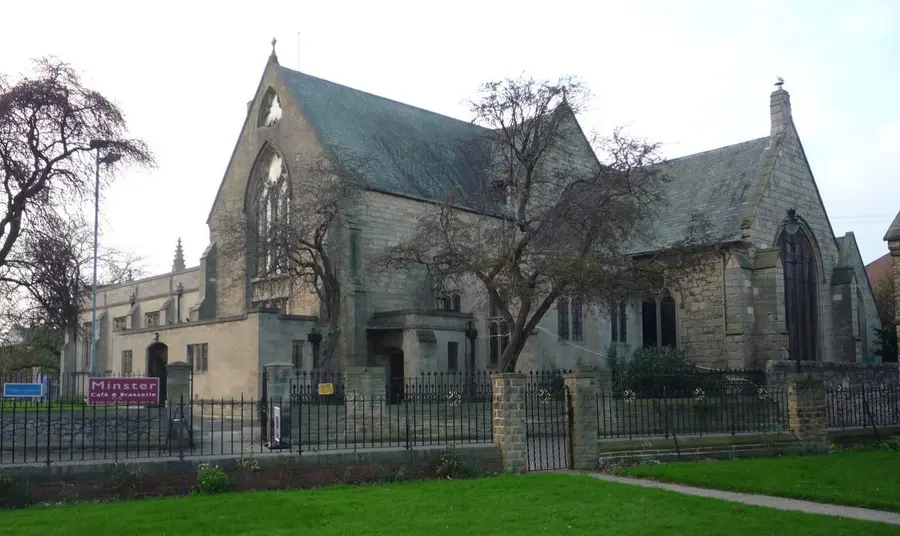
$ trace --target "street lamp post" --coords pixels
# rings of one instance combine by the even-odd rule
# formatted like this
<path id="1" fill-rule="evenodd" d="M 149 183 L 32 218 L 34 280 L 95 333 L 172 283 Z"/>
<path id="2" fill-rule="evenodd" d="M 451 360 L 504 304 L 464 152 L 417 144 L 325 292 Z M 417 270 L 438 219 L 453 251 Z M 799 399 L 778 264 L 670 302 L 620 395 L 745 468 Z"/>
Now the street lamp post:
<path id="1" fill-rule="evenodd" d="M 97 338 L 98 334 L 97 321 L 97 282 L 99 207 L 99 172 L 101 163 L 109 165 L 117 161 L 122 157 L 118 153 L 110 152 L 101 157 L 100 150 L 109 148 L 111 141 L 95 139 L 90 141 L 90 148 L 96 151 L 95 174 L 93 248 L 92 306 L 90 376 L 96 376 Z"/>

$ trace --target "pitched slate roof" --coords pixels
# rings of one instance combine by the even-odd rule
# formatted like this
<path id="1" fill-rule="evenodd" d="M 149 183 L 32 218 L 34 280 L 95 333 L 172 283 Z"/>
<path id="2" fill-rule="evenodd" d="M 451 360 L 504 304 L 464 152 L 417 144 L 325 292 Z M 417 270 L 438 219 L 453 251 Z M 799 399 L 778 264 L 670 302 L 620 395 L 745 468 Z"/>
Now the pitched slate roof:
<path id="1" fill-rule="evenodd" d="M 315 131 L 324 147 L 345 164 L 363 166 L 368 188 L 429 200 L 444 200 L 454 185 L 464 193 L 474 193 L 485 184 L 490 145 L 484 143 L 490 131 L 479 126 L 331 82 L 279 66 L 285 85 L 289 88 L 308 122 Z"/>
<path id="2" fill-rule="evenodd" d="M 666 161 L 659 166 L 667 178 L 662 190 L 663 203 L 653 210 L 654 214 L 649 223 L 650 231 L 649 236 L 639 240 L 630 248 L 633 254 L 660 250 L 686 240 L 695 215 L 701 215 L 706 223 L 699 228 L 707 238 L 716 241 L 740 238 L 742 221 L 752 192 L 752 187 L 761 174 L 763 154 L 769 143 L 769 136 Z"/>
<path id="3" fill-rule="evenodd" d="M 362 162 L 365 169 L 364 177 L 369 188 L 427 200 L 443 200 L 454 186 L 464 194 L 477 192 L 486 184 L 490 149 L 490 131 L 485 128 L 279 66 L 284 81 L 326 150 L 346 162 Z M 685 239 L 694 214 L 702 214 L 710 224 L 703 230 L 716 240 L 740 237 L 740 225 L 749 201 L 751 188 L 760 173 L 763 153 L 770 140 L 766 137 L 667 161 L 661 166 L 669 180 L 663 189 L 664 203 L 655 209 L 646 235 L 634 240 L 628 249 L 633 253 L 659 250 Z"/>

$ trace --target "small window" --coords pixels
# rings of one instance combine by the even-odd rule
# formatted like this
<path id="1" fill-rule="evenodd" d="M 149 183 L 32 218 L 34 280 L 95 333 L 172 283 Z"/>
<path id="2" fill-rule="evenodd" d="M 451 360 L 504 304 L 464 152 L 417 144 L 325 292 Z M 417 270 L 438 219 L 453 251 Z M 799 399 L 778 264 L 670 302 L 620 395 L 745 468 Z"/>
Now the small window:
<path id="1" fill-rule="evenodd" d="M 360 241 L 360 229 L 350 229 L 349 235 L 350 243 L 349 242 L 350 274 L 351 278 L 358 279 L 361 277 Z"/>
<path id="2" fill-rule="evenodd" d="M 458 371 L 458 342 L 450 341 L 452 342 L 448 342 L 447 348 L 448 360 L 448 370 L 453 372 Z"/>
<path id="3" fill-rule="evenodd" d="M 439 311 L 456 312 L 461 312 L 461 302 L 460 293 L 451 291 L 438 294 L 435 299 L 435 310 Z"/>
<path id="4" fill-rule="evenodd" d="M 666 291 L 661 299 L 649 298 L 642 301 L 642 330 L 643 346 L 648 347 L 677 347 L 677 327 L 676 306 L 674 298 Z"/>
<path id="5" fill-rule="evenodd" d="M 264 97 L 260 109 L 258 127 L 268 127 L 277 124 L 280 120 L 282 115 L 282 111 L 279 98 L 277 94 L 273 89 L 269 88 Z"/>
<path id="6" fill-rule="evenodd" d="M 613 306 L 613 308 L 610 319 L 611 327 L 611 336 L 612 342 L 627 343 L 627 304 L 623 301 Z"/>
<path id="7" fill-rule="evenodd" d="M 558 326 L 558 337 L 565 340 L 569 340 L 569 300 L 565 297 L 559 297 L 557 300 Z"/>
<path id="8" fill-rule="evenodd" d="M 304 345 L 305 341 L 301 340 L 292 340 L 292 363 L 294 367 L 298 369 L 302 369 L 303 365 L 303 353 Z"/>
<path id="9" fill-rule="evenodd" d="M 123 350 L 122 353 L 122 374 L 125 376 L 130 376 L 133 372 L 133 357 L 132 350 Z"/>
<path id="10" fill-rule="evenodd" d="M 121 331 L 126 329 L 126 319 L 125 315 L 120 317 L 113 318 L 113 331 L 116 332 Z"/>
<path id="11" fill-rule="evenodd" d="M 206 372 L 208 369 L 208 343 L 201 343 L 199 344 L 192 344 L 187 346 L 187 362 L 192 368 L 194 372 Z"/>
<path id="12" fill-rule="evenodd" d="M 145 327 L 149 328 L 151 327 L 155 327 L 159 326 L 160 313 L 157 311 L 153 312 L 149 312 L 145 314 Z"/>
<path id="13" fill-rule="evenodd" d="M 583 299 L 579 297 L 574 297 L 571 302 L 571 340 L 578 342 L 583 341 Z"/>

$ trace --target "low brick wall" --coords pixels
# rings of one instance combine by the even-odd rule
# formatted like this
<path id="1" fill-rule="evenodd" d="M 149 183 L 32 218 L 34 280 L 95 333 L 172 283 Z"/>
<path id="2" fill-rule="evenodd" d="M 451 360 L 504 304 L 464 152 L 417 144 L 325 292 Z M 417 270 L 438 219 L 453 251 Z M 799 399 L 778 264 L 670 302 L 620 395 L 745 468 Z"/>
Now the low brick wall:
<path id="1" fill-rule="evenodd" d="M 650 460 L 665 461 L 704 459 L 723 459 L 743 457 L 768 456 L 802 451 L 802 446 L 792 434 L 786 432 L 770 434 L 720 434 L 704 436 L 684 436 L 677 439 L 658 437 L 624 440 L 601 440 L 598 444 L 598 465 L 602 467 L 616 465 L 636 464 Z"/>
<path id="2" fill-rule="evenodd" d="M 827 439 L 829 443 L 833 443 L 837 445 L 849 445 L 863 443 L 867 443 L 881 439 L 900 436 L 900 426 L 884 426 L 886 427 L 868 428 L 829 429 L 827 432 Z"/>
<path id="3" fill-rule="evenodd" d="M 242 470 L 234 457 L 206 457 L 183 461 L 171 460 L 158 460 L 124 464 L 100 463 L 85 463 L 4 467 L 2 473 L 25 485 L 30 502 L 55 502 L 67 499 L 82 500 L 110 499 L 131 496 L 176 495 L 189 493 L 195 486 L 196 467 L 201 463 L 211 463 L 222 467 L 228 475 L 231 488 L 236 491 L 250 490 L 306 488 L 341 483 L 358 483 L 435 477 L 439 456 L 447 446 L 412 449 L 385 449 L 349 452 L 305 453 L 301 455 L 261 455 L 257 458 L 259 471 Z M 491 474 L 501 471 L 500 449 L 494 444 L 457 446 L 456 451 L 465 469 L 469 467 L 479 474 Z"/>
<path id="4" fill-rule="evenodd" d="M 665 435 L 673 432 L 680 435 L 753 432 L 753 433 L 787 429 L 786 397 L 783 392 L 769 394 L 765 399 L 755 396 L 706 397 L 700 400 L 689 398 L 668 399 L 640 398 L 629 400 L 605 396 L 600 398 L 600 437 L 624 437 Z"/>
<path id="5" fill-rule="evenodd" d="M 883 384 L 900 383 L 900 366 L 896 363 L 888 363 L 876 364 L 810 361 L 801 361 L 800 366 L 802 373 L 814 373 L 823 379 L 826 389 L 841 387 L 870 386 L 874 387 Z M 768 361 L 766 368 L 766 382 L 768 387 L 786 387 L 790 377 L 797 373 L 797 365 L 796 361 L 780 360 Z"/>
<path id="6" fill-rule="evenodd" d="M 125 444 L 155 446 L 165 441 L 168 420 L 166 410 L 162 408 L 122 409 L 77 409 L 35 409 L 11 411 L 7 410 L 0 411 L 0 450 L 10 450 L 37 447 L 58 450 L 81 449 L 83 445 L 106 448 Z"/>

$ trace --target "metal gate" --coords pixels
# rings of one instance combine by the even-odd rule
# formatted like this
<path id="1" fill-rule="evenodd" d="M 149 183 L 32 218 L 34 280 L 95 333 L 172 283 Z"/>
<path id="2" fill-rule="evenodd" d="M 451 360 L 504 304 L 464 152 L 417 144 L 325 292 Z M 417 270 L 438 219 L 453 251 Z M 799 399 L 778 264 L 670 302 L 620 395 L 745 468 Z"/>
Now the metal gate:
<path id="1" fill-rule="evenodd" d="M 525 408 L 527 460 L 529 471 L 569 469 L 571 464 L 569 433 L 571 426 L 571 401 L 567 388 L 564 384 L 561 375 L 552 373 L 533 373 L 529 375 L 525 393 Z"/>

